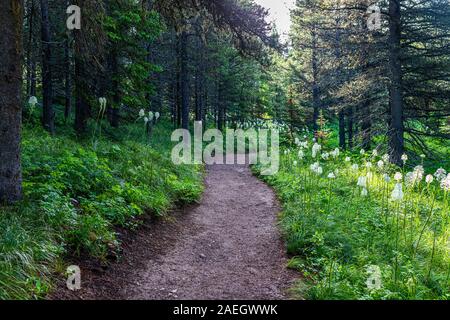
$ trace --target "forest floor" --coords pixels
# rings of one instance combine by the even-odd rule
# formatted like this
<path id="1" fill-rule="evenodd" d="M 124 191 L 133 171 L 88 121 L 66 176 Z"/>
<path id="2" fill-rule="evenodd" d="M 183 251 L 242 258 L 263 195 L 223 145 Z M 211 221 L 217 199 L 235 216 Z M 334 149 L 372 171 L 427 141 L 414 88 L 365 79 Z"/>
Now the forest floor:
<path id="1" fill-rule="evenodd" d="M 292 295 L 288 292 L 298 277 L 297 273 L 286 268 L 287 260 L 286 251 L 277 226 L 277 218 L 280 208 L 274 192 L 265 184 L 253 176 L 247 165 L 215 165 L 207 167 L 206 188 L 201 203 L 174 212 L 167 218 L 154 221 L 145 221 L 138 231 L 120 230 L 123 250 L 120 260 L 105 266 L 88 259 L 74 262 L 80 265 L 82 272 L 82 289 L 73 293 L 65 288 L 65 281 L 61 280 L 50 299 L 149 299 L 153 300 L 172 299 L 289 299 Z"/>

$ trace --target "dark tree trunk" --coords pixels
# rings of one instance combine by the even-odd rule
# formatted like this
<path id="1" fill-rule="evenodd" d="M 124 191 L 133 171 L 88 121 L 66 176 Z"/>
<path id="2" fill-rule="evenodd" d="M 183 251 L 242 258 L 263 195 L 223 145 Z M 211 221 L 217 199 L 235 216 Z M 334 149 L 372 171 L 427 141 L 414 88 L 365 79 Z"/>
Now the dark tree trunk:
<path id="1" fill-rule="evenodd" d="M 217 95 L 218 99 L 217 104 L 217 112 L 218 110 L 217 117 L 217 126 L 218 130 L 222 130 L 224 126 L 224 111 L 223 92 L 223 88 L 222 84 L 220 80 L 218 80 L 217 87 Z"/>
<path id="2" fill-rule="evenodd" d="M 33 40 L 33 22 L 34 18 L 35 8 L 34 0 L 32 0 L 31 3 L 28 21 L 29 28 L 27 58 L 27 95 L 31 96 L 32 78 L 32 73 L 34 61 L 34 56 L 33 51 L 34 53 L 33 47 L 34 49 Z"/>
<path id="3" fill-rule="evenodd" d="M 20 148 L 21 109 L 21 99 L 22 69 L 21 62 L 23 50 L 22 46 L 23 0 L 2 0 L 0 3 L 0 20 L 2 23 L 2 32 L 0 39 L 0 77 L 0 202 L 5 203 L 10 203 L 19 200 L 22 194 L 21 181 L 22 183 L 21 171 Z"/>
<path id="4" fill-rule="evenodd" d="M 43 99 L 43 113 L 42 120 L 43 126 L 46 130 L 52 134 L 54 133 L 54 117 L 55 117 L 52 105 L 53 95 L 52 78 L 51 61 L 52 57 L 51 44 L 51 37 L 49 13 L 48 0 L 40 0 L 41 8 L 42 21 L 41 26 L 42 39 L 43 57 L 42 69 Z"/>
<path id="5" fill-rule="evenodd" d="M 176 86 L 175 105 L 176 109 L 175 116 L 174 122 L 175 121 L 177 127 L 180 128 L 181 126 L 181 63 L 181 36 L 177 34 L 176 56 L 177 60 L 176 77 Z"/>
<path id="6" fill-rule="evenodd" d="M 389 134 L 390 156 L 390 161 L 398 165 L 402 165 L 401 157 L 404 152 L 404 137 L 403 114 L 402 80 L 402 75 L 400 55 L 401 22 L 400 1 L 398 0 L 389 0 L 389 28 L 390 32 L 389 41 L 389 53 L 390 85 L 390 127 Z"/>
<path id="7" fill-rule="evenodd" d="M 83 135 L 86 131 L 87 126 L 87 122 L 89 115 L 89 106 L 87 100 L 85 96 L 87 91 L 87 89 L 84 84 L 85 79 L 84 78 L 85 73 L 84 66 L 84 62 L 79 56 L 75 60 L 75 78 L 76 96 L 75 115 L 75 119 L 74 128 L 78 135 Z M 79 52 L 79 49 L 76 51 Z"/>
<path id="8" fill-rule="evenodd" d="M 88 100 L 87 98 L 89 90 L 88 85 L 88 72 L 86 68 L 86 44 L 82 34 L 83 30 L 73 30 L 74 44 L 74 60 L 75 64 L 74 81 L 76 99 L 75 106 L 75 117 L 74 128 L 77 134 L 78 135 L 82 135 L 86 132 L 88 119 L 90 114 L 90 110 Z M 74 3 L 82 8 L 84 4 L 84 0 L 79 0 Z"/>
<path id="9" fill-rule="evenodd" d="M 120 95 L 119 80 L 118 82 L 119 71 L 117 53 L 113 52 L 111 55 L 111 64 L 112 80 L 113 102 L 111 109 L 111 114 L 110 125 L 115 128 L 119 128 L 119 123 L 120 99 L 121 99 Z"/>
<path id="10" fill-rule="evenodd" d="M 318 82 L 318 70 L 317 47 L 317 37 L 314 31 L 312 37 L 312 68 L 313 78 L 312 87 L 313 109 L 313 129 L 315 134 L 319 130 L 318 123 L 320 103 L 320 96 Z"/>
<path id="11" fill-rule="evenodd" d="M 36 63 L 34 60 L 34 56 L 32 59 L 31 71 L 31 75 L 30 92 L 30 96 L 36 96 L 36 86 L 37 88 L 36 79 Z"/>
<path id="12" fill-rule="evenodd" d="M 339 145 L 341 149 L 346 149 L 345 115 L 345 109 L 341 107 L 338 113 L 339 125 Z M 340 22 L 340 17 L 338 14 L 336 21 L 336 31 L 334 44 L 335 48 L 335 53 L 336 63 L 340 64 L 341 58 L 341 36 L 340 27 L 341 29 Z M 337 71 L 336 78 L 337 80 L 340 75 L 342 69 L 339 65 L 336 71 Z M 337 1 L 337 5 L 340 6 L 340 1 Z"/>
<path id="13" fill-rule="evenodd" d="M 188 69 L 188 61 L 187 44 L 188 36 L 186 32 L 182 30 L 181 37 L 181 45 L 180 49 L 181 61 L 181 71 L 180 69 L 181 77 L 181 105 L 182 113 L 181 111 L 182 123 L 182 129 L 189 129 L 189 116 L 190 112 L 189 105 L 189 92 Z"/>
<path id="14" fill-rule="evenodd" d="M 199 54 L 197 63 L 196 76 L 196 84 L 195 88 L 196 94 L 195 93 L 196 99 L 196 110 L 195 117 L 196 121 L 202 121 L 203 117 L 204 101 L 204 78 L 205 74 L 204 65 L 205 65 L 204 60 L 204 49 L 203 44 L 200 39 L 199 48 Z"/>
<path id="15" fill-rule="evenodd" d="M 368 102 L 364 102 L 362 108 L 364 114 L 363 115 L 363 119 L 361 124 L 362 146 L 363 149 L 367 150 L 371 149 L 372 133 L 372 124 L 370 116 L 370 107 Z"/>
<path id="16" fill-rule="evenodd" d="M 65 109 L 64 114 L 65 120 L 66 122 L 69 118 L 71 113 L 72 105 L 72 93 L 71 74 L 71 70 L 70 45 L 70 36 L 68 33 L 65 45 Z"/>
<path id="17" fill-rule="evenodd" d="M 200 110 L 200 83 L 199 79 L 200 73 L 198 69 L 198 67 L 196 71 L 195 82 L 195 119 L 196 121 L 200 121 L 201 117 Z"/>
<path id="18" fill-rule="evenodd" d="M 171 94 L 169 101 L 171 101 L 171 118 L 174 129 L 177 125 L 176 121 L 177 111 L 177 81 L 178 83 L 176 74 L 175 76 L 172 80 L 171 83 L 171 87 L 169 91 L 169 94 Z"/>
<path id="19" fill-rule="evenodd" d="M 338 115 L 339 119 L 339 144 L 340 148 L 345 149 L 346 149 L 346 142 L 345 115 L 344 110 L 340 110 Z"/>
<path id="20" fill-rule="evenodd" d="M 354 143 L 354 129 L 353 131 L 354 115 L 353 108 L 351 105 L 348 109 L 348 114 L 347 118 L 348 118 L 347 124 L 348 142 L 348 147 L 351 151 L 353 149 Z"/>

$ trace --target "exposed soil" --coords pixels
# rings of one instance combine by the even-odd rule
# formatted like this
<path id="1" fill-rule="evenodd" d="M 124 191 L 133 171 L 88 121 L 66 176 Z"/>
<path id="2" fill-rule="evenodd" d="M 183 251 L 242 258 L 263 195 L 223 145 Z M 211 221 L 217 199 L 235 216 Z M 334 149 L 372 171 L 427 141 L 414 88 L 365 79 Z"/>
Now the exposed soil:
<path id="1" fill-rule="evenodd" d="M 277 215 L 280 209 L 276 197 L 271 189 L 252 175 L 248 165 L 214 165 L 207 168 L 206 189 L 202 200 L 199 205 L 182 209 L 170 215 L 170 219 L 155 221 L 146 221 L 138 232 L 123 231 L 121 237 L 124 241 L 122 258 L 106 267 L 97 264 L 91 261 L 78 261 L 82 271 L 82 289 L 74 293 L 65 288 L 64 281 L 60 279 L 60 284 L 51 299 L 151 299 L 155 300 L 186 299 L 202 300 L 221 299 L 289 299 L 288 291 L 296 277 L 295 272 L 286 269 L 287 257 L 277 226 Z"/>

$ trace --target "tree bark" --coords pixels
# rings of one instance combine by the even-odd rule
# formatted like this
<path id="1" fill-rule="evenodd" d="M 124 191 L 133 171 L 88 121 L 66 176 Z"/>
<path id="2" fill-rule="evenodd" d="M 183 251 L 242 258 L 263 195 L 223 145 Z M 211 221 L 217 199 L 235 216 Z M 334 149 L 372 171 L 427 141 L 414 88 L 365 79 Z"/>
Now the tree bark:
<path id="1" fill-rule="evenodd" d="M 404 135 L 403 112 L 402 79 L 402 75 L 400 55 L 401 46 L 400 42 L 401 36 L 401 21 L 400 0 L 390 0 L 389 3 L 389 58 L 390 80 L 390 120 L 389 140 L 390 150 L 390 161 L 398 165 L 402 165 L 401 157 L 404 152 Z"/>
<path id="2" fill-rule="evenodd" d="M 22 44 L 23 0 L 2 0 L 0 3 L 0 19 L 2 22 L 2 34 L 0 38 L 0 74 L 0 188 L 0 202 L 5 203 L 10 203 L 19 200 L 22 194 L 21 182 L 22 184 L 20 153 L 21 104 L 22 67 L 21 62 L 23 51 Z"/>
<path id="3" fill-rule="evenodd" d="M 27 62 L 27 95 L 31 95 L 32 74 L 33 66 L 34 61 L 33 62 L 32 59 L 34 60 L 33 48 L 33 28 L 34 24 L 33 24 L 35 9 L 35 5 L 34 0 L 31 0 L 31 4 L 30 9 L 28 20 L 29 31 L 28 38 Z"/>
<path id="4" fill-rule="evenodd" d="M 119 70 L 117 54 L 115 51 L 111 55 L 111 62 L 112 80 L 113 102 L 111 109 L 111 118 L 110 125 L 115 128 L 119 128 L 119 111 L 121 96 L 120 98 L 118 75 L 119 77 Z"/>
<path id="5" fill-rule="evenodd" d="M 46 130 L 52 134 L 54 134 L 55 127 L 54 126 L 54 117 L 55 117 L 52 105 L 53 95 L 52 77 L 51 62 L 52 57 L 51 44 L 51 35 L 49 13 L 48 0 L 41 0 L 41 13 L 42 17 L 41 28 L 42 38 L 43 58 L 42 62 L 43 98 L 43 111 L 42 120 L 43 126 Z"/>
<path id="6" fill-rule="evenodd" d="M 346 136 L 345 119 L 345 115 L 344 110 L 340 110 L 338 114 L 339 120 L 339 144 L 340 148 L 345 149 L 346 149 Z"/>
<path id="7" fill-rule="evenodd" d="M 318 69 L 317 46 L 317 36 L 315 32 L 313 32 L 312 37 L 312 66 L 313 80 L 312 84 L 313 112 L 313 129 L 316 134 L 319 128 L 318 123 L 320 103 L 320 96 L 318 82 Z"/>
<path id="8" fill-rule="evenodd" d="M 67 36 L 65 44 L 65 106 L 64 117 L 66 122 L 69 118 L 71 113 L 72 103 L 72 92 L 71 73 L 72 67 L 71 69 L 70 47 L 70 36 L 68 33 Z"/>
<path id="9" fill-rule="evenodd" d="M 181 59 L 181 71 L 180 69 L 181 77 L 181 105 L 182 129 L 189 129 L 189 116 L 190 112 L 189 105 L 189 91 L 188 72 L 188 68 L 187 63 L 188 65 L 187 46 L 187 40 L 188 36 L 186 31 L 182 31 L 181 36 L 181 44 L 180 51 Z"/>
<path id="10" fill-rule="evenodd" d="M 75 60 L 75 72 L 74 77 L 76 97 L 75 110 L 75 119 L 74 128 L 78 135 L 81 135 L 85 133 L 87 126 L 87 122 L 89 115 L 89 106 L 86 98 L 85 97 L 87 90 L 84 84 L 84 79 L 85 71 L 83 66 L 84 62 L 79 55 Z M 80 48 L 75 50 L 80 54 Z M 78 46 L 76 43 L 76 49 Z"/>
<path id="11" fill-rule="evenodd" d="M 349 150 L 352 150 L 354 145 L 354 134 L 353 125 L 354 119 L 353 121 L 354 115 L 353 108 L 351 105 L 348 109 L 348 113 L 347 118 L 348 119 L 347 124 L 348 142 L 348 146 Z"/>

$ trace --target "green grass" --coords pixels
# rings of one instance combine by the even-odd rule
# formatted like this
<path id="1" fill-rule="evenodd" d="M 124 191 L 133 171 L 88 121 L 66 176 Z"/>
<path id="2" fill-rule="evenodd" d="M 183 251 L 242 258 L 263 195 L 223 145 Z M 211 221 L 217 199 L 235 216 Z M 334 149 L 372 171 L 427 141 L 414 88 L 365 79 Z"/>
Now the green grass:
<path id="1" fill-rule="evenodd" d="M 0 299 L 20 299 L 41 298 L 52 289 L 51 274 L 56 271 L 64 271 L 64 256 L 68 254 L 87 254 L 95 258 L 102 259 L 115 252 L 120 245 L 115 232 L 116 225 L 134 229 L 139 223 L 139 217 L 145 214 L 164 216 L 173 206 L 197 201 L 203 190 L 202 179 L 203 175 L 201 166 L 174 166 L 171 160 L 170 124 L 162 122 L 156 126 L 150 141 L 144 133 L 144 127 L 141 123 L 113 129 L 103 122 L 103 131 L 93 123 L 86 137 L 78 140 L 70 127 L 58 122 L 58 134 L 52 137 L 26 119 L 22 142 L 22 151 L 24 200 L 11 207 L 0 207 Z"/>
<path id="2" fill-rule="evenodd" d="M 275 188 L 283 204 L 283 212 L 280 218 L 280 223 L 291 259 L 289 266 L 303 273 L 305 282 L 296 288 L 299 293 L 310 299 L 450 299 L 449 212 L 449 198 L 436 181 L 429 186 L 423 181 L 412 186 L 403 185 L 405 197 L 401 202 L 391 201 L 391 193 L 394 188 L 394 181 L 386 183 L 382 175 L 388 173 L 392 179 L 394 173 L 402 169 L 390 166 L 379 169 L 376 164 L 380 157 L 364 156 L 349 154 L 352 158 L 351 162 L 345 162 L 346 155 L 341 155 L 336 159 L 323 160 L 319 158 L 311 159 L 311 142 L 304 160 L 299 160 L 296 148 L 288 155 L 283 156 L 280 172 L 274 176 L 260 177 Z M 381 287 L 377 289 L 368 288 L 367 281 L 373 274 L 372 266 L 376 266 L 380 272 Z M 368 196 L 361 196 L 362 188 L 357 186 L 358 177 L 367 175 L 368 170 L 373 176 L 368 185 Z M 311 171 L 310 165 L 319 159 L 324 173 L 319 176 Z M 339 169 L 336 179 L 327 178 L 328 174 Z M 370 160 L 374 166 L 369 170 L 363 165 Z M 353 163 L 359 164 L 358 171 L 351 168 Z M 259 169 L 256 165 L 253 169 L 257 175 Z"/>

